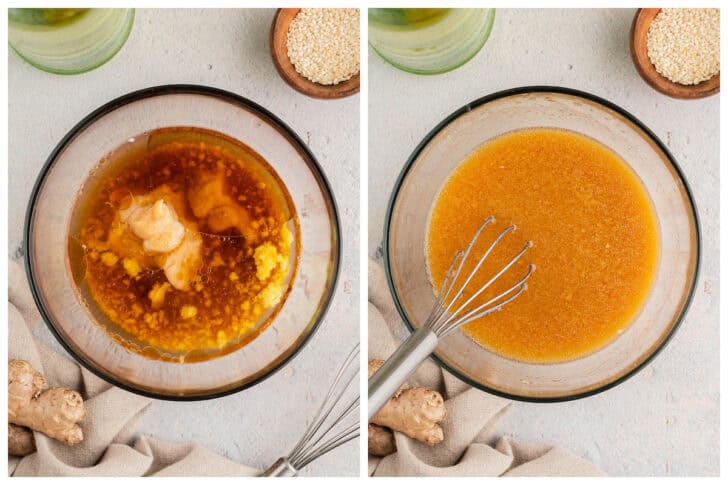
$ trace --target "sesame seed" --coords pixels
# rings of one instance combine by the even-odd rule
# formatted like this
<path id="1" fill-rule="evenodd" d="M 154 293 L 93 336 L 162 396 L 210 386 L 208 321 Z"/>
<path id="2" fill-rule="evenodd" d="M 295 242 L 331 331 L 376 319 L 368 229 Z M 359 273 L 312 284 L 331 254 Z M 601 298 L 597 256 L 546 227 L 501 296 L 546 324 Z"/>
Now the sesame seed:
<path id="1" fill-rule="evenodd" d="M 662 9 L 650 24 L 647 37 L 647 53 L 657 72 L 673 82 L 686 85 L 694 85 L 709 79 L 720 72 L 720 9 Z"/>
<path id="2" fill-rule="evenodd" d="M 334 85 L 352 78 L 360 70 L 359 49 L 359 9 L 313 8 L 311 9 L 301 9 L 291 22 L 287 35 L 287 54 L 297 72 L 313 82 L 324 85 Z"/>

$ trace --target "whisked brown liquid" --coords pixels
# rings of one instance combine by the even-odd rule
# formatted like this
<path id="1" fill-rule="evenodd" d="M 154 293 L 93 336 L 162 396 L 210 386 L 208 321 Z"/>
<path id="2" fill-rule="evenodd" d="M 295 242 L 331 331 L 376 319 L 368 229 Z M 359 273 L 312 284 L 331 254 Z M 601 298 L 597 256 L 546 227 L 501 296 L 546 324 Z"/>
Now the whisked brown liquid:
<path id="1" fill-rule="evenodd" d="M 270 322 L 286 297 L 296 271 L 299 228 L 294 206 L 286 189 L 270 165 L 249 147 L 222 134 L 197 128 L 176 127 L 156 130 L 135 138 L 108 156 L 90 176 L 78 197 L 69 238 L 69 260 L 80 295 L 98 322 L 121 344 L 150 358 L 189 362 L 209 359 L 233 351 L 254 339 Z M 172 254 L 150 251 L 124 221 L 125 209 L 160 200 L 170 207 L 185 228 L 185 244 L 189 241 L 188 257 L 175 266 Z"/>
<path id="2" fill-rule="evenodd" d="M 660 256 L 659 225 L 650 198 L 641 181 L 626 162 L 599 142 L 573 132 L 553 129 L 532 129 L 508 133 L 490 141 L 475 151 L 450 175 L 434 204 L 428 230 L 427 260 L 434 287 L 439 289 L 455 252 L 466 247 L 485 218 L 493 214 L 498 222 L 486 230 L 473 254 L 481 255 L 492 240 L 507 225 L 516 224 L 519 229 L 501 240 L 478 275 L 469 284 L 464 294 L 469 297 L 501 268 L 530 240 L 535 244 L 509 272 L 475 300 L 474 305 L 483 304 L 526 274 L 528 262 L 537 266 L 525 292 L 501 310 L 466 324 L 462 330 L 477 343 L 504 356 L 517 360 L 542 363 L 559 362 L 578 358 L 595 351 L 619 336 L 639 313 L 651 290 Z M 468 275 L 480 257 L 471 257 L 462 274 Z"/>

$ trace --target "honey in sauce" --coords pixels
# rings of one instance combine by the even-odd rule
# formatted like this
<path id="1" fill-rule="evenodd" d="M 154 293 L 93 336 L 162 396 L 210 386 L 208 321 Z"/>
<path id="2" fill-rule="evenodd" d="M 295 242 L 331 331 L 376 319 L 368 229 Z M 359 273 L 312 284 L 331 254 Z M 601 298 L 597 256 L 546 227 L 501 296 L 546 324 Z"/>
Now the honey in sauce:
<path id="1" fill-rule="evenodd" d="M 468 296 L 491 277 L 530 240 L 535 244 L 492 290 L 487 291 L 475 301 L 483 303 L 512 284 L 527 272 L 527 263 L 534 263 L 536 268 L 524 293 L 501 310 L 467 324 L 462 330 L 481 346 L 512 359 L 541 363 L 571 360 L 596 351 L 622 333 L 638 314 L 650 291 L 659 258 L 658 223 L 649 197 L 639 178 L 621 158 L 600 143 L 577 133 L 553 129 L 534 129 L 509 133 L 487 143 L 472 154 L 451 174 L 434 203 L 429 222 L 427 241 L 427 264 L 434 288 L 439 288 L 456 251 L 466 248 L 478 228 L 489 214 L 496 217 L 496 224 L 487 228 L 473 254 L 480 254 L 503 228 L 514 223 L 518 230 L 502 239 L 466 292 Z M 478 257 L 469 259 L 471 269 Z"/>
<path id="2" fill-rule="evenodd" d="M 173 127 L 160 129 L 135 137 L 104 159 L 92 173 L 78 194 L 69 239 L 69 260 L 79 294 L 95 318 L 115 340 L 131 350 L 151 358 L 183 362 L 206 360 L 228 353 L 250 342 L 269 324 L 284 301 L 296 271 L 299 225 L 290 195 L 270 165 L 249 147 L 220 133 L 197 128 Z"/>

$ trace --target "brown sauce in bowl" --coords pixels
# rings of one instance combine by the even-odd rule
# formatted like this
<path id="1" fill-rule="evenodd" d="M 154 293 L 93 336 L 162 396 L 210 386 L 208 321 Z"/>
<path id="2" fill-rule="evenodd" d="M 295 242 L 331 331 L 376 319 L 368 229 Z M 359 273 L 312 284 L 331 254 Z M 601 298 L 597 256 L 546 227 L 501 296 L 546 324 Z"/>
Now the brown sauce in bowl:
<path id="1" fill-rule="evenodd" d="M 299 225 L 291 197 L 272 167 L 248 146 L 223 134 L 198 128 L 175 127 L 158 129 L 130 140 L 99 163 L 78 194 L 68 242 L 69 262 L 79 294 L 96 321 L 121 345 L 150 358 L 183 362 L 207 360 L 231 352 L 253 340 L 270 323 L 285 300 L 296 273 Z"/>

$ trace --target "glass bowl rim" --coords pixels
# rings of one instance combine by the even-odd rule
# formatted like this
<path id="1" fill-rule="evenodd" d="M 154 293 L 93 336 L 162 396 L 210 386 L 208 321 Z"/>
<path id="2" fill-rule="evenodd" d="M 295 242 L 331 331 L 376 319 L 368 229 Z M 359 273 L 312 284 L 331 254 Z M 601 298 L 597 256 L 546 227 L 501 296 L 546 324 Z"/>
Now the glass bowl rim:
<path id="1" fill-rule="evenodd" d="M 297 134 L 285 123 L 270 111 L 249 99 L 225 90 L 204 85 L 184 84 L 169 84 L 155 86 L 133 91 L 118 97 L 104 104 L 87 115 L 69 130 L 53 149 L 40 171 L 32 189 L 26 212 L 23 231 L 24 241 L 24 267 L 33 299 L 42 319 L 55 338 L 74 360 L 98 377 L 115 386 L 135 394 L 155 399 L 171 401 L 198 401 L 214 399 L 237 393 L 260 383 L 276 373 L 296 357 L 309 342 L 321 325 L 331 304 L 339 278 L 342 245 L 339 212 L 332 188 L 320 164 L 309 148 Z M 135 387 L 119 381 L 113 376 L 99 369 L 73 350 L 55 326 L 43 303 L 36 282 L 37 278 L 30 261 L 32 252 L 31 225 L 37 198 L 48 173 L 63 149 L 70 144 L 80 132 L 110 112 L 134 102 L 149 98 L 172 94 L 188 94 L 201 95 L 221 99 L 239 107 L 250 110 L 268 121 L 301 149 L 310 162 L 309 166 L 321 182 L 324 197 L 330 201 L 332 214 L 330 221 L 335 241 L 333 246 L 332 277 L 324 295 L 318 316 L 312 327 L 291 353 L 263 374 L 247 383 L 212 392 L 186 395 L 163 394 Z"/>
<path id="2" fill-rule="evenodd" d="M 591 390 L 555 397 L 538 397 L 526 396 L 505 392 L 485 385 L 460 373 L 434 353 L 430 357 L 439 366 L 470 386 L 494 395 L 512 400 L 536 403 L 550 403 L 571 401 L 595 395 L 621 384 L 639 372 L 655 358 L 671 340 L 682 323 L 693 300 L 697 285 L 701 263 L 701 231 L 697 208 L 690 186 L 682 170 L 670 151 L 654 133 L 636 117 L 621 107 L 603 98 L 587 92 L 567 87 L 542 85 L 516 87 L 498 91 L 479 98 L 459 108 L 446 117 L 430 130 L 415 148 L 405 163 L 395 183 L 389 199 L 385 215 L 383 241 L 383 252 L 384 268 L 389 289 L 396 308 L 406 327 L 411 332 L 417 330 L 408 318 L 397 294 L 390 264 L 389 243 L 393 210 L 403 183 L 421 152 L 439 132 L 456 119 L 476 108 L 496 100 L 518 95 L 537 93 L 550 93 L 568 95 L 598 104 L 622 116 L 632 123 L 648 137 L 666 157 L 684 187 L 694 221 L 696 254 L 695 268 L 685 302 L 673 322 L 670 330 L 653 352 L 631 370 L 617 378 Z"/>

